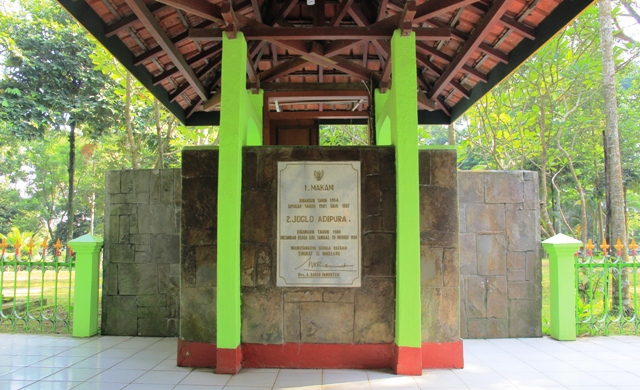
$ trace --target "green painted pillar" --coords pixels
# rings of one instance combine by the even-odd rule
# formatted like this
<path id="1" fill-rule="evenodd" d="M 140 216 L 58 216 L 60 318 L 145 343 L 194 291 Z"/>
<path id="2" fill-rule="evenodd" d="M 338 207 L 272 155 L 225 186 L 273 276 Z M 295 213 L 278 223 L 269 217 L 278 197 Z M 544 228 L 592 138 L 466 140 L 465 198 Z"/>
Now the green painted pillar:
<path id="1" fill-rule="evenodd" d="M 74 292 L 73 324 L 72 335 L 75 337 L 89 337 L 98 333 L 98 315 L 99 267 L 99 257 L 101 249 L 103 246 L 103 238 L 88 234 L 69 241 L 69 245 L 76 254 L 75 267 Z"/>
<path id="2" fill-rule="evenodd" d="M 241 279 L 240 275 L 241 261 L 241 203 L 242 181 L 242 147 L 248 144 L 255 145 L 262 145 L 262 92 L 252 96 L 246 89 L 247 42 L 240 31 L 235 39 L 229 39 L 223 33 L 223 55 L 222 59 L 220 139 L 219 148 L 217 246 L 217 290 L 216 299 L 217 321 L 217 372 L 228 374 L 238 373 L 241 365 Z"/>
<path id="3" fill-rule="evenodd" d="M 558 340 L 576 340 L 576 325 L 575 318 L 576 302 L 575 279 L 575 264 L 574 255 L 578 249 L 582 246 L 582 242 L 562 234 L 558 234 L 542 242 L 543 247 L 549 256 L 550 286 L 550 332 L 552 337 Z"/>
<path id="4" fill-rule="evenodd" d="M 420 212 L 419 189 L 418 135 L 417 100 L 416 47 L 415 32 L 404 38 L 399 31 L 395 31 L 391 41 L 392 73 L 392 88 L 384 109 L 390 120 L 390 139 L 396 150 L 397 211 L 396 310 L 396 340 L 397 350 L 395 371 L 400 374 L 420 375 L 422 371 L 421 348 L 422 343 L 421 328 L 420 255 Z"/>
<path id="5" fill-rule="evenodd" d="M 375 89 L 374 93 L 375 99 L 375 113 L 376 121 L 375 125 L 376 139 L 376 145 L 391 145 L 390 122 L 387 111 L 388 107 L 387 102 L 391 92 L 387 91 L 387 93 L 381 93 L 379 89 Z"/>

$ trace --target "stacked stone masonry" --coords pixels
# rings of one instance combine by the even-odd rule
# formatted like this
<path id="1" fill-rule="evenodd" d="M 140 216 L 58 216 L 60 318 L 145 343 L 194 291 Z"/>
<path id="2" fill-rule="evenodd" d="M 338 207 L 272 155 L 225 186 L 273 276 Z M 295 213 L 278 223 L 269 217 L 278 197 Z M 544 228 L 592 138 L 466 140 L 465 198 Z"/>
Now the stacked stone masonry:
<path id="1" fill-rule="evenodd" d="M 181 176 L 179 168 L 178 169 L 110 171 L 106 176 L 105 237 L 103 272 L 102 333 L 110 335 L 153 336 L 177 336 L 179 309 L 180 256 Z"/>
<path id="2" fill-rule="evenodd" d="M 459 259 L 458 222 L 457 154 L 455 150 L 428 149 L 419 151 L 420 226 L 420 254 L 422 321 L 422 341 L 442 343 L 458 341 L 460 337 L 459 307 L 460 267 Z"/>
<path id="3" fill-rule="evenodd" d="M 474 171 L 462 171 L 458 173 L 460 212 L 461 304 L 460 313 L 462 338 L 541 337 L 541 276 L 538 177 L 537 172 L 519 171 L 510 172 Z"/>
<path id="4" fill-rule="evenodd" d="M 340 344 L 389 343 L 394 340 L 395 270 L 395 199 L 394 149 L 390 148 L 324 148 L 314 147 L 306 148 L 262 147 L 258 148 L 245 148 L 243 173 L 242 248 L 242 342 L 247 343 L 276 344 L 289 343 L 336 343 Z M 277 206 L 277 161 L 361 161 L 362 288 L 277 288 L 276 283 Z"/>
<path id="5" fill-rule="evenodd" d="M 259 148 L 244 148 L 241 267 L 243 316 L 242 339 L 244 343 L 393 343 L 395 308 L 395 160 L 393 148 Z M 423 342 L 445 342 L 458 340 L 458 329 L 464 338 L 499 337 L 531 337 L 540 335 L 541 280 L 538 187 L 536 172 L 458 172 L 456 181 L 456 153 L 451 150 L 420 150 L 421 267 L 422 323 Z M 211 343 L 216 341 L 216 302 L 218 155 L 216 147 L 184 150 L 182 170 L 115 171 L 107 174 L 107 197 L 102 332 L 117 335 L 174 336 L 179 333 L 184 340 Z M 276 288 L 275 273 L 277 161 L 318 161 L 361 160 L 363 279 L 362 288 Z"/>

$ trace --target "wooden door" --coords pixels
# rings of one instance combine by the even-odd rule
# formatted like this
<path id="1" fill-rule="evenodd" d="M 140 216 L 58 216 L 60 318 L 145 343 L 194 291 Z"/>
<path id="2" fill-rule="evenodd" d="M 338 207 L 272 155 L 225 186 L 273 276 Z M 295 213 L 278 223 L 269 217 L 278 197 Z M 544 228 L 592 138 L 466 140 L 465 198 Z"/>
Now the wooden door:
<path id="1" fill-rule="evenodd" d="M 317 120 L 309 119 L 311 120 L 272 120 L 269 124 L 269 145 L 305 146 L 314 145 L 318 145 L 319 137 L 319 129 Z"/>

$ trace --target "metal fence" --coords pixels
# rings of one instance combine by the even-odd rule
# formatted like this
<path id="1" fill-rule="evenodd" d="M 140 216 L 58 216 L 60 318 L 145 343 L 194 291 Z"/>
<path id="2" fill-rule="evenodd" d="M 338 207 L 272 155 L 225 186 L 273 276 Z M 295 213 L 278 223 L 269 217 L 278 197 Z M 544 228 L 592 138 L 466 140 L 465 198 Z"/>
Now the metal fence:
<path id="1" fill-rule="evenodd" d="M 627 256 L 621 251 L 625 248 L 620 241 L 614 246 L 616 250 L 614 254 L 608 254 L 610 247 L 605 241 L 601 246 L 602 254 L 593 255 L 594 246 L 590 239 L 586 246 L 587 254 L 583 257 L 577 254 L 575 258 L 576 288 L 576 335 L 639 334 L 640 322 L 639 312 L 640 307 L 640 262 L 636 252 L 639 246 L 634 241 L 629 245 L 630 251 Z"/>
<path id="2" fill-rule="evenodd" d="M 54 254 L 48 254 L 46 240 L 37 247 L 32 239 L 23 249 L 21 243 L 15 243 L 10 247 L 4 239 L 0 244 L 1 251 L 0 260 L 0 291 L 2 291 L 2 310 L 0 314 L 0 331 L 15 331 L 61 333 L 70 333 L 72 324 L 73 290 L 75 267 L 75 257 L 70 248 L 67 252 L 62 251 L 62 246 L 59 240 L 54 246 Z M 8 247 L 14 250 L 7 251 Z"/>

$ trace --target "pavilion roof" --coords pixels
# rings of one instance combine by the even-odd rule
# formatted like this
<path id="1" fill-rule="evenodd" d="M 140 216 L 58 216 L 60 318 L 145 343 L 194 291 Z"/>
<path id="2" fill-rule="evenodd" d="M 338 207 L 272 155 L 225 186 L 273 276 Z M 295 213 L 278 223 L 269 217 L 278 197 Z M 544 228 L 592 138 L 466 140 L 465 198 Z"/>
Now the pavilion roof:
<path id="1" fill-rule="evenodd" d="M 57 0 L 170 110 L 186 125 L 215 125 L 219 123 L 220 84 L 222 50 L 222 35 L 242 31 L 248 41 L 247 88 L 256 90 L 261 87 L 269 98 L 269 110 L 274 112 L 303 111 L 302 115 L 328 120 L 367 123 L 372 88 L 385 89 L 391 87 L 390 39 L 394 30 L 415 31 L 417 39 L 418 114 L 420 124 L 448 124 L 512 72 L 561 29 L 594 1 L 587 0 L 317 0 L 311 6 L 304 0 Z"/>

